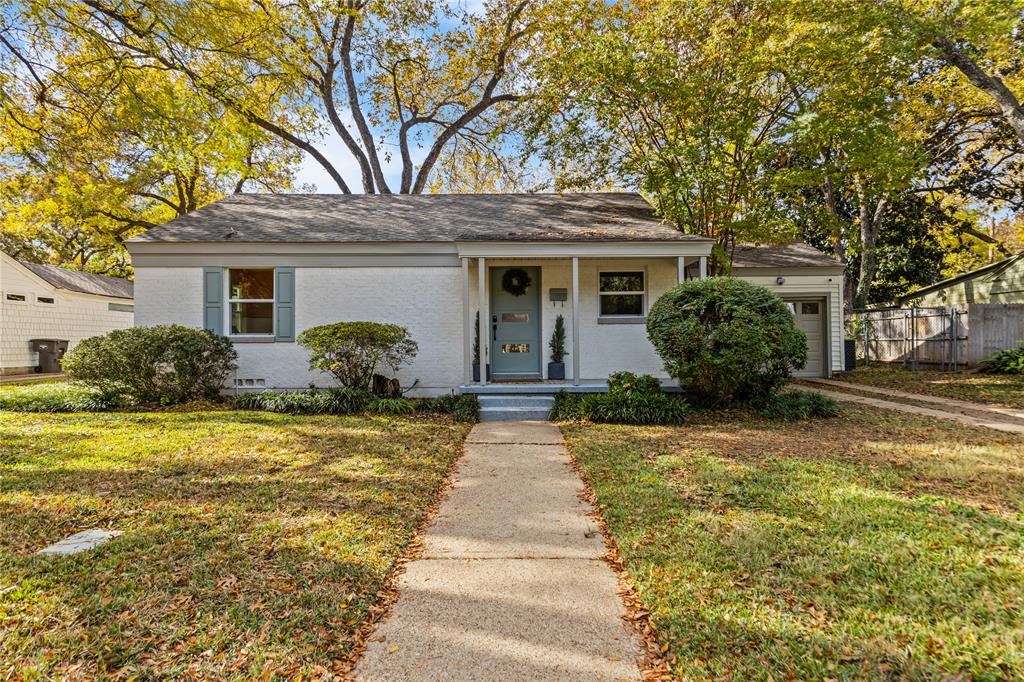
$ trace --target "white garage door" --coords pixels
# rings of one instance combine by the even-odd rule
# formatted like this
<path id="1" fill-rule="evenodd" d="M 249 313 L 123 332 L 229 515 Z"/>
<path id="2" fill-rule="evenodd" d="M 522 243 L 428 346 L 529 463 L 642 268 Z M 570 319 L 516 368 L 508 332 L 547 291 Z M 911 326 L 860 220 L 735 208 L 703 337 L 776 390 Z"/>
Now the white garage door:
<path id="1" fill-rule="evenodd" d="M 825 375 L 825 347 L 824 323 L 825 307 L 824 302 L 817 300 L 809 301 L 789 301 L 788 304 L 795 317 L 796 326 L 807 335 L 808 349 L 807 362 L 803 370 L 795 372 L 795 376 L 807 376 L 820 377 Z"/>

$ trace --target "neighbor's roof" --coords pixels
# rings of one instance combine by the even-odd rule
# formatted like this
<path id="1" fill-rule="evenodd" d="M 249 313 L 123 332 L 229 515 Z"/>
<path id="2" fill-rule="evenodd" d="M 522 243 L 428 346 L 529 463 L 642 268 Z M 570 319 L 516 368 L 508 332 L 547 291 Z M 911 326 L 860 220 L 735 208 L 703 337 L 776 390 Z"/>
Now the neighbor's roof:
<path id="1" fill-rule="evenodd" d="M 705 241 L 702 237 L 684 234 L 662 222 L 641 195 L 634 193 L 576 193 L 558 194 L 319 195 L 315 194 L 240 194 L 227 197 L 133 238 L 130 242 L 436 242 L 489 240 L 532 241 Z"/>
<path id="2" fill-rule="evenodd" d="M 940 281 L 920 288 L 901 296 L 896 300 L 901 302 L 915 299 L 932 292 L 943 289 L 961 282 L 977 278 L 984 280 L 991 280 L 997 278 L 1007 270 L 1020 263 L 1024 263 L 1024 252 L 1004 259 Z"/>
<path id="3" fill-rule="evenodd" d="M 57 266 L 37 264 L 19 261 L 20 264 L 56 288 L 75 292 L 119 298 L 133 299 L 133 282 L 128 280 L 65 269 Z"/>
<path id="4" fill-rule="evenodd" d="M 765 245 L 743 244 L 737 245 L 733 253 L 732 266 L 736 268 L 753 267 L 844 267 L 844 264 L 821 251 L 803 242 L 781 245 Z"/>

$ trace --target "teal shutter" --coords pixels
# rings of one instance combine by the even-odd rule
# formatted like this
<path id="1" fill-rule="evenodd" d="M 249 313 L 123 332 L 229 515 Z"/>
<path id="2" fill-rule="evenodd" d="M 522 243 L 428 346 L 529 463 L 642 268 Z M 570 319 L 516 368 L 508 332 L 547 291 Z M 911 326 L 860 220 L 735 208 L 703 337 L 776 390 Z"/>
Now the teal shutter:
<path id="1" fill-rule="evenodd" d="M 224 305 L 224 269 L 210 267 L 203 269 L 204 308 L 203 319 L 204 328 L 218 335 L 223 335 Z"/>
<path id="2" fill-rule="evenodd" d="M 275 271 L 275 290 L 276 342 L 293 342 L 295 338 L 294 308 L 295 304 L 295 267 L 278 267 Z"/>

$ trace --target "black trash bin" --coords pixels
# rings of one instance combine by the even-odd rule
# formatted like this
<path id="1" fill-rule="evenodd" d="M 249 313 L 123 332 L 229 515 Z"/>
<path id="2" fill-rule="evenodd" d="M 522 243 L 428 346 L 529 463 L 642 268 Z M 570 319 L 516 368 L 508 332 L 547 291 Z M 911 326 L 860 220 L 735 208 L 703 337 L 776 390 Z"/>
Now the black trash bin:
<path id="1" fill-rule="evenodd" d="M 38 353 L 39 357 L 39 363 L 37 371 L 43 373 L 58 373 L 62 371 L 60 361 L 68 348 L 68 341 L 55 339 L 32 339 L 30 342 L 32 351 Z"/>

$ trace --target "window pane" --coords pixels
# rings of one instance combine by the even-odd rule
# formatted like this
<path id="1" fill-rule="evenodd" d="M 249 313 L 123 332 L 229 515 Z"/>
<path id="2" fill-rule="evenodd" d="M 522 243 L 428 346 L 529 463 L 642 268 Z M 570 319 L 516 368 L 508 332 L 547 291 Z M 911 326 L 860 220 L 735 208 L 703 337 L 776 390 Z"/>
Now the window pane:
<path id="1" fill-rule="evenodd" d="M 501 346 L 502 353 L 526 353 L 530 352 L 530 344 L 526 343 L 506 343 Z"/>
<path id="2" fill-rule="evenodd" d="M 231 334 L 273 334 L 273 303 L 268 302 L 264 303 L 231 303 Z"/>
<path id="3" fill-rule="evenodd" d="M 230 299 L 274 299 L 274 270 L 262 269 L 230 269 Z"/>
<path id="4" fill-rule="evenodd" d="M 529 313 L 502 313 L 502 323 L 524 323 L 529 321 Z"/>
<path id="5" fill-rule="evenodd" d="M 644 292 L 643 272 L 605 272 L 600 274 L 600 291 L 605 292 Z"/>
<path id="6" fill-rule="evenodd" d="M 819 311 L 817 302 L 803 302 L 801 305 L 801 313 L 805 315 L 817 315 Z"/>
<path id="7" fill-rule="evenodd" d="M 643 296 L 639 294 L 613 294 L 600 296 L 600 314 L 604 316 L 611 315 L 631 315 L 638 316 L 643 315 Z"/>

